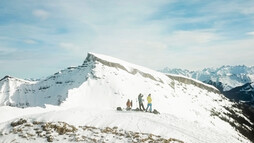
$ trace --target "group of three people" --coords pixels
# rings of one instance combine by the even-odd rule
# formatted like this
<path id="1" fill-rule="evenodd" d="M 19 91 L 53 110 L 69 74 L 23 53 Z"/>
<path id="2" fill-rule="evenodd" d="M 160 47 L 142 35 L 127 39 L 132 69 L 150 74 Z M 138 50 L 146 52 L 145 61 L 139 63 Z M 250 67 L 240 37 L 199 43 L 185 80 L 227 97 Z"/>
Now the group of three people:
<path id="1" fill-rule="evenodd" d="M 144 109 L 147 113 L 147 111 L 149 107 L 149 111 L 152 112 L 152 100 L 151 95 L 150 93 L 147 97 L 147 103 L 148 101 L 146 111 L 144 107 L 143 102 L 145 100 L 141 99 L 143 98 L 143 95 L 140 93 L 138 96 L 139 105 L 139 109 L 142 111 L 144 111 Z M 126 104 L 127 106 L 127 110 L 130 110 L 132 106 L 132 101 L 130 101 L 129 98 Z"/>

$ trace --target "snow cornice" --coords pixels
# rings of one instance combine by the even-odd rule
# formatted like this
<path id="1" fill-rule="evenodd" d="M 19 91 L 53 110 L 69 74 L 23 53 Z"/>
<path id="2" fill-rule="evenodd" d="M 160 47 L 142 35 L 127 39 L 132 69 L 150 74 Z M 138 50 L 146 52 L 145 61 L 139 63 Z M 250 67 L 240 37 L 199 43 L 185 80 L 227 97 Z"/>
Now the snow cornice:
<path id="1" fill-rule="evenodd" d="M 157 81 L 162 83 L 164 82 L 160 79 L 156 79 L 150 72 L 155 72 L 151 70 L 144 67 L 143 67 L 128 63 L 119 59 L 118 59 L 111 57 L 103 55 L 92 53 L 88 53 L 87 57 L 84 63 L 92 61 L 96 61 L 104 65 L 115 68 L 121 69 L 129 73 L 134 75 L 138 73 L 143 76 L 143 77 L 153 79 L 151 80 Z M 148 70 L 150 71 L 147 71 Z"/>
<path id="2" fill-rule="evenodd" d="M 206 84 L 200 81 L 190 78 L 184 76 L 171 74 L 166 74 L 169 78 L 182 82 L 186 84 L 191 84 L 203 89 L 205 89 L 211 92 L 213 92 L 219 94 L 220 94 L 220 91 L 218 89 L 211 85 Z"/>
<path id="3" fill-rule="evenodd" d="M 140 66 L 123 61 L 122 60 L 107 56 L 93 53 L 88 53 L 87 57 L 84 63 L 90 61 L 99 62 L 104 65 L 111 67 L 118 68 L 128 72 L 129 73 L 134 75 L 138 73 L 144 77 L 147 78 L 149 78 L 155 81 L 159 82 L 164 83 L 157 75 L 162 74 L 174 80 L 176 80 L 187 84 L 191 84 L 200 88 L 208 90 L 208 91 L 220 94 L 220 91 L 216 88 L 212 86 L 201 82 L 197 80 L 193 79 L 183 76 L 174 75 L 170 74 L 166 74 L 159 72 Z"/>

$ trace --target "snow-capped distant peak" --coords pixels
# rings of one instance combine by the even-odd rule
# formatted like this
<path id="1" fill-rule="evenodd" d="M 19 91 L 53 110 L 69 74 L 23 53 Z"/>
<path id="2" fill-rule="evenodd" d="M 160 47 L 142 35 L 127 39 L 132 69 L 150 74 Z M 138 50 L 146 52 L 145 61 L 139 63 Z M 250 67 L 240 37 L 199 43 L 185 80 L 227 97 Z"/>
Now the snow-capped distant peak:
<path id="1" fill-rule="evenodd" d="M 238 66 L 222 66 L 218 68 L 206 68 L 202 70 L 196 71 L 192 71 L 179 69 L 175 69 L 165 68 L 162 70 L 161 71 L 165 73 L 171 73 L 175 74 L 182 75 L 193 78 L 199 80 L 203 82 L 211 82 L 217 85 L 221 84 L 222 87 L 221 87 L 223 91 L 227 91 L 235 87 L 240 86 L 241 86 L 247 83 L 254 82 L 254 66 L 237 65 Z"/>
<path id="2" fill-rule="evenodd" d="M 18 78 L 7 75 L 1 79 L 0 78 L 0 82 L 3 81 L 7 81 L 12 80 L 15 81 L 13 80 L 26 83 L 34 83 L 37 81 L 31 81 Z"/>
<path id="3" fill-rule="evenodd" d="M 13 78 L 11 76 L 7 75 L 1 79 L 0 80 L 1 82 L 3 80 Z"/>

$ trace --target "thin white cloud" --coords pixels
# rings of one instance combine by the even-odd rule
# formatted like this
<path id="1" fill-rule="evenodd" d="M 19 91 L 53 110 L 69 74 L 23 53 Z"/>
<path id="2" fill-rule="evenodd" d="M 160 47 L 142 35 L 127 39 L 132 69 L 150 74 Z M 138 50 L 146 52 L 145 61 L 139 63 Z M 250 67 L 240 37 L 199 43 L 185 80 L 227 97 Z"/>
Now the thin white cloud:
<path id="1" fill-rule="evenodd" d="M 253 5 L 250 7 L 248 7 L 242 8 L 241 12 L 245 14 L 254 14 L 254 9 Z"/>
<path id="2" fill-rule="evenodd" d="M 245 33 L 248 35 L 254 36 L 254 31 L 250 32 Z"/>
<path id="3" fill-rule="evenodd" d="M 25 43 L 30 44 L 36 44 L 38 43 L 34 40 L 30 39 L 26 40 L 24 40 Z"/>
<path id="4" fill-rule="evenodd" d="M 67 43 L 63 42 L 63 43 L 58 44 L 63 48 L 71 50 L 74 48 L 74 49 L 77 48 L 73 43 Z"/>
<path id="5" fill-rule="evenodd" d="M 37 9 L 33 11 L 33 15 L 41 19 L 41 20 L 45 20 L 46 19 L 50 16 L 49 12 L 46 11 L 41 9 Z"/>
<path id="6" fill-rule="evenodd" d="M 6 40 L 10 38 L 4 36 L 0 36 L 0 40 Z"/>
<path id="7" fill-rule="evenodd" d="M 64 49 L 67 50 L 69 51 L 67 52 L 70 52 L 74 54 L 80 53 L 78 54 L 82 53 L 82 47 L 79 46 L 72 43 L 62 42 L 58 44 L 60 45 L 59 46 Z"/>
<path id="8" fill-rule="evenodd" d="M 171 34 L 173 35 L 168 35 L 170 36 L 166 37 L 166 41 L 169 42 L 167 43 L 173 46 L 181 45 L 185 47 L 188 47 L 190 45 L 196 45 L 203 44 L 207 43 L 212 42 L 220 38 L 222 38 L 221 37 L 213 32 L 212 32 L 205 30 L 195 30 L 193 31 L 176 31 Z"/>
<path id="9" fill-rule="evenodd" d="M 11 48 L 7 48 L 0 46 L 0 55 L 5 54 L 5 55 L 8 54 L 13 53 L 17 51 L 17 49 Z"/>
<path id="10" fill-rule="evenodd" d="M 207 4 L 205 7 L 204 7 L 200 9 L 204 12 L 218 13 L 222 14 L 226 14 L 240 13 L 249 15 L 254 13 L 254 8 L 253 6 L 254 2 L 252 1 L 246 1 L 244 2 L 236 0 L 232 0 L 228 1 L 213 1 Z"/>

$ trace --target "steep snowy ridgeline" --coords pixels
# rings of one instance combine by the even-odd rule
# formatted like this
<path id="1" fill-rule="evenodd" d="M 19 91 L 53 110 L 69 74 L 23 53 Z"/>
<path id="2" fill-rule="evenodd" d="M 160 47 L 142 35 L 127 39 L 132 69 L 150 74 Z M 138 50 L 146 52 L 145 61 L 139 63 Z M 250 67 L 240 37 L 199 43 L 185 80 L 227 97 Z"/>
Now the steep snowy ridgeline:
<path id="1" fill-rule="evenodd" d="M 212 86 L 208 84 L 206 84 L 200 81 L 190 78 L 184 76 L 178 75 L 167 74 L 167 76 L 171 78 L 172 79 L 182 82 L 186 84 L 191 84 L 196 86 L 200 88 L 208 90 L 208 91 L 220 94 L 219 90 L 213 86 Z"/>
<path id="2" fill-rule="evenodd" d="M 34 84 L 28 84 L 17 87 L 10 95 L 5 105 L 11 105 L 20 107 L 33 106 L 45 106 L 45 109 L 26 108 L 24 109 L 4 106 L 0 107 L 0 115 L 5 117 L 4 120 L 0 118 L 1 122 L 8 121 L 0 125 L 0 131 L 5 134 L 8 130 L 7 127 L 13 118 L 20 117 L 42 121 L 63 121 L 75 125 L 89 125 L 101 128 L 116 126 L 125 130 L 160 135 L 164 138 L 175 138 L 187 142 L 203 143 L 204 142 L 250 142 L 240 134 L 240 128 L 248 133 L 252 125 L 246 117 L 242 115 L 241 110 L 233 106 L 235 104 L 228 100 L 214 88 L 198 81 L 180 76 L 168 75 L 139 66 L 125 62 L 115 58 L 97 54 L 89 53 L 82 66 L 76 67 L 71 67 Z M 152 95 L 153 109 L 156 109 L 162 113 L 158 115 L 140 112 L 119 112 L 115 111 L 116 107 L 125 107 L 127 99 L 133 100 L 133 108 L 138 107 L 137 98 L 139 93 L 145 95 L 144 100 L 148 94 Z M 245 126 L 241 126 L 231 115 L 237 115 L 237 118 L 245 121 Z M 14 137 L 10 135 L 5 136 L 0 134 L 0 138 L 4 139 Z M 59 105 L 53 107 L 44 104 Z M 9 112 L 16 114 L 10 114 Z"/>
<path id="3" fill-rule="evenodd" d="M 246 83 L 254 82 L 254 66 L 250 67 L 244 66 L 223 66 L 219 68 L 208 68 L 204 69 L 201 71 L 193 71 L 178 69 L 174 69 L 164 68 L 161 72 L 187 76 L 201 81 L 210 82 L 214 82 L 218 85 L 219 83 L 223 83 L 222 84 L 223 91 L 227 91 L 235 87 L 244 85 Z"/>
<path id="4" fill-rule="evenodd" d="M 22 86 L 27 85 L 31 85 L 36 83 L 37 82 L 29 81 L 25 80 L 16 78 L 9 76 L 5 76 L 4 78 L 0 79 L 0 106 L 7 105 L 9 101 L 12 101 L 11 97 L 16 91 L 18 89 Z"/>
<path id="5" fill-rule="evenodd" d="M 68 95 L 68 90 L 74 88 L 78 87 L 87 80 L 90 75 L 92 67 L 94 64 L 90 62 L 78 67 L 70 67 L 44 79 L 37 82 L 28 82 L 20 80 L 16 80 L 15 78 L 7 78 L 0 81 L 0 90 L 1 88 L 0 97 L 0 105 L 2 106 L 4 105 L 20 107 L 25 107 L 38 106 L 45 107 L 45 104 L 60 105 L 62 101 L 66 99 Z"/>
<path id="6" fill-rule="evenodd" d="M 120 92 L 127 90 L 125 98 L 130 94 L 136 96 L 138 92 L 142 93 L 147 90 L 143 88 L 154 88 L 153 91 L 160 91 L 161 86 L 166 86 L 164 93 L 165 97 L 171 94 L 177 94 L 173 92 L 174 88 L 174 80 L 176 79 L 173 75 L 169 78 L 165 75 L 161 73 L 143 67 L 128 63 L 124 61 L 114 58 L 103 55 L 89 53 L 87 57 L 82 66 L 74 67 L 70 67 L 44 79 L 37 82 L 31 82 L 20 80 L 10 80 L 7 78 L 5 78 L 9 80 L 1 80 L 1 94 L 0 92 L 1 101 L 0 106 L 7 105 L 12 106 L 23 107 L 40 106 L 44 108 L 45 104 L 60 105 L 69 96 L 68 91 L 72 92 L 72 88 L 75 93 L 75 89 L 82 86 L 86 94 L 90 90 L 92 90 L 96 93 L 90 93 L 86 96 L 92 95 L 91 99 L 92 98 L 97 99 L 94 95 L 98 95 L 98 91 L 102 94 L 108 93 L 112 96 L 118 94 L 122 96 Z M 196 86 L 201 85 L 204 87 L 208 86 L 201 83 L 197 81 L 191 83 Z M 112 80 L 113 84 L 104 84 L 110 88 L 105 88 L 103 83 Z M 100 86 L 85 86 L 85 85 L 93 83 L 102 85 Z M 112 75 L 120 75 L 114 80 L 111 79 Z M 108 78 L 104 80 L 100 80 L 97 78 L 102 78 L 106 77 Z M 111 94 L 110 90 L 115 90 L 113 94 Z M 133 87 L 136 83 L 138 86 Z M 152 85 L 149 84 L 151 80 Z M 96 90 L 102 88 L 103 90 Z M 103 91 L 105 89 L 110 91 Z M 129 91 L 130 88 L 133 91 Z M 213 92 L 217 92 L 215 89 Z M 74 94 L 73 97 L 77 97 Z M 121 96 L 115 96 L 118 98 Z M 138 87 L 141 85 L 143 87 Z M 87 91 L 86 87 L 88 87 Z M 123 85 L 128 84 L 125 86 Z"/>

